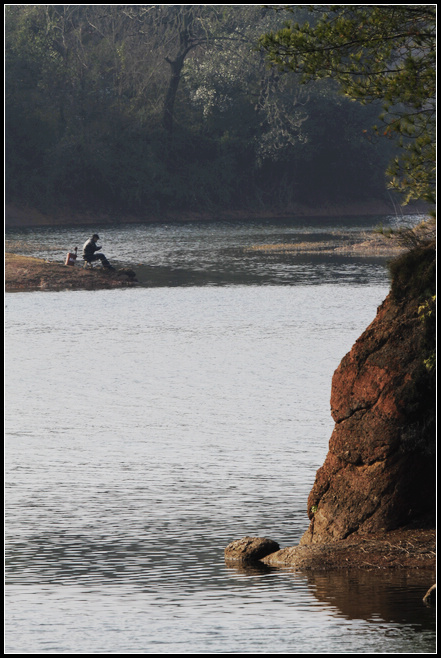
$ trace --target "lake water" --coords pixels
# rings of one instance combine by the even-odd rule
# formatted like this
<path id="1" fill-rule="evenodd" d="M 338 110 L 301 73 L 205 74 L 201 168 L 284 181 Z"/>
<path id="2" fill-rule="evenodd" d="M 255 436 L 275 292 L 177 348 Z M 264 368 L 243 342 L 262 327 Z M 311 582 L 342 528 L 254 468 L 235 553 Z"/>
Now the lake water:
<path id="1" fill-rule="evenodd" d="M 286 569 L 226 567 L 223 552 L 229 542 L 247 535 L 271 537 L 283 547 L 296 544 L 308 526 L 305 504 L 317 471 L 324 461 L 333 425 L 329 407 L 332 374 L 346 352 L 371 321 L 390 288 L 385 260 L 248 253 L 247 246 L 322 238 L 340 231 L 369 230 L 375 219 L 343 221 L 208 223 L 97 227 L 105 254 L 115 263 L 131 265 L 142 284 L 133 290 L 8 293 L 5 304 L 5 403 L 6 653 L 61 654 L 419 653 L 435 653 L 435 611 L 421 602 L 435 574 L 424 572 L 376 572 L 296 573 Z M 91 230 L 81 227 L 7 230 L 7 249 L 62 261 L 67 250 L 84 242 Z"/>

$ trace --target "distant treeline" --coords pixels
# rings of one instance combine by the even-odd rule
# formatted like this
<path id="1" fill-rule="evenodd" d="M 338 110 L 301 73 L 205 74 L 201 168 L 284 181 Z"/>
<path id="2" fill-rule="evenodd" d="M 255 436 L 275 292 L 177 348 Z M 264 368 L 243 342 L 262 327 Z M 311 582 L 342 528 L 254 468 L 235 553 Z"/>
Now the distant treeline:
<path id="1" fill-rule="evenodd" d="M 283 18 L 278 11 L 256 5 L 6 5 L 6 200 L 31 204 L 45 211 L 58 205 L 125 212 L 204 211 L 219 209 L 275 210 L 288 209 L 295 204 L 340 203 L 387 197 L 385 171 L 395 146 L 390 140 L 374 138 L 372 128 L 378 118 L 379 106 L 357 104 L 339 94 L 331 81 L 324 80 L 301 86 L 295 74 L 282 74 L 267 65 L 257 43 L 261 35 L 282 25 Z M 296 20 L 305 20 L 306 7 L 298 5 Z"/>

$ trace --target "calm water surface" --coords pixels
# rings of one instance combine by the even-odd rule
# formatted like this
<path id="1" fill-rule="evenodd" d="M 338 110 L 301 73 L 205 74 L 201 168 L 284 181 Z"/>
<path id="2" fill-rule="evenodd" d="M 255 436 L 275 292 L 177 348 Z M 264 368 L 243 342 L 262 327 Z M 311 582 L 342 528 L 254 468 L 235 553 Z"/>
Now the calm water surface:
<path id="1" fill-rule="evenodd" d="M 345 353 L 374 317 L 390 286 L 384 261 L 286 256 L 244 256 L 243 246 L 296 239 L 306 228 L 287 223 L 138 226 L 100 231 L 106 255 L 143 273 L 141 288 L 116 291 L 7 294 L 5 313 L 6 345 L 5 441 L 6 519 L 6 653 L 255 653 L 435 653 L 435 611 L 420 602 L 432 581 L 432 574 L 357 572 L 322 574 L 293 573 L 288 570 L 227 568 L 222 554 L 227 543 L 245 535 L 269 536 L 283 547 L 296 543 L 308 526 L 305 504 L 317 470 L 324 461 L 333 424 L 328 407 L 332 374 Z M 56 259 L 88 237 L 83 228 L 7 232 L 14 250 Z M 342 227 L 313 226 L 316 235 Z"/>

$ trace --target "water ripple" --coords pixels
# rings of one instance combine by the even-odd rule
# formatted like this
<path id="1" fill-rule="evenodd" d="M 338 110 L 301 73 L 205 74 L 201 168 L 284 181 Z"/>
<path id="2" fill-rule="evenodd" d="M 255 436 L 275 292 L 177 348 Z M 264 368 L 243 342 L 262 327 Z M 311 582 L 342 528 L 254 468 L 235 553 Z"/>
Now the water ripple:
<path id="1" fill-rule="evenodd" d="M 7 653 L 323 653 L 356 650 L 379 652 L 432 652 L 434 641 L 434 614 L 420 603 L 429 585 L 426 574 L 301 575 L 269 568 L 232 568 L 224 562 L 224 548 L 231 541 L 246 535 L 270 536 L 284 546 L 295 544 L 307 528 L 306 501 L 318 467 L 323 463 L 333 425 L 329 407 L 330 381 L 339 361 L 372 319 L 389 286 L 375 277 L 370 283 L 320 285 L 141 288 L 126 293 L 121 291 L 22 294 L 9 296 L 5 311 L 7 387 L 5 393 L 5 528 Z"/>

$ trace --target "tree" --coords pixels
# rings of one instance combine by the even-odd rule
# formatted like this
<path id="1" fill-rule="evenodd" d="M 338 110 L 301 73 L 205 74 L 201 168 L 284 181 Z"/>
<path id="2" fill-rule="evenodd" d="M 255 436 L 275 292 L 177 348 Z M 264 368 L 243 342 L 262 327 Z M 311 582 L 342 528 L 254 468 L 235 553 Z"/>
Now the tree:
<path id="1" fill-rule="evenodd" d="M 435 202 L 435 165 L 436 13 L 436 5 L 341 5 L 327 6 L 311 7 L 312 22 L 301 24 L 288 21 L 282 30 L 265 34 L 259 41 L 271 63 L 281 71 L 299 72 L 303 83 L 320 78 L 332 78 L 338 81 L 344 94 L 350 98 L 365 103 L 379 101 L 383 103 L 384 136 L 397 136 L 402 149 L 400 156 L 396 157 L 389 168 L 390 186 L 404 194 L 404 204 L 413 199 Z"/>
<path id="2" fill-rule="evenodd" d="M 159 214 L 163 210 L 264 209 L 286 212 L 302 204 L 382 199 L 385 192 L 383 172 L 396 149 L 394 140 L 367 141 L 361 129 L 378 119 L 375 104 L 363 107 L 336 93 L 334 81 L 323 80 L 306 87 L 299 85 L 299 75 L 287 75 L 267 66 L 263 52 L 257 52 L 260 34 L 283 27 L 283 14 L 258 5 L 16 5 L 5 7 L 6 60 L 6 190 L 8 202 L 25 201 L 42 209 L 61 205 L 81 209 L 97 208 L 112 213 L 136 212 Z M 295 6 L 292 16 L 302 22 L 307 14 L 306 6 Z"/>
<path id="3" fill-rule="evenodd" d="M 217 40 L 231 39 L 229 17 L 225 7 L 216 5 L 136 5 L 126 7 L 122 10 L 132 21 L 138 33 L 139 39 L 144 46 L 144 63 L 147 53 L 155 53 L 157 68 L 162 68 L 166 62 L 168 70 L 168 78 L 163 98 L 162 117 L 162 126 L 169 138 L 173 134 L 175 119 L 175 105 L 186 62 L 190 54 L 198 51 L 202 52 Z M 233 40 L 238 41 L 238 35 Z"/>

